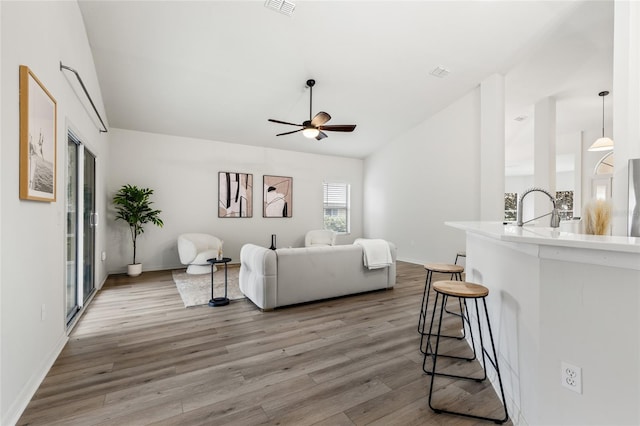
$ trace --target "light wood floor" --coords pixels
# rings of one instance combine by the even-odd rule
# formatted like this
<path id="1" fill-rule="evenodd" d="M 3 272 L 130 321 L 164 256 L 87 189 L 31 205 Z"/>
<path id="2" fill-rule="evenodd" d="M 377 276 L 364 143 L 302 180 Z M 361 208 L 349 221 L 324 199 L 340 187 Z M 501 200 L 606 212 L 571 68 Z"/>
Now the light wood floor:
<path id="1" fill-rule="evenodd" d="M 471 419 L 432 412 L 426 404 L 430 378 L 422 372 L 422 357 L 418 349 L 420 339 L 416 329 L 425 275 L 423 266 L 399 262 L 396 289 L 262 312 L 247 300 L 232 301 L 227 307 L 205 307 L 184 308 L 169 271 L 147 272 L 134 280 L 125 276 L 110 277 L 72 333 L 68 343 L 19 420 L 19 425 L 134 425 L 138 424 L 187 425 L 460 425 L 483 424 Z M 500 415 L 500 403 L 489 384 L 438 377 L 434 399 L 494 415 Z M 453 366 L 465 372 L 478 370 L 478 364 L 463 362 Z M 459 320 L 450 315 L 447 324 L 452 332 L 460 328 Z"/>

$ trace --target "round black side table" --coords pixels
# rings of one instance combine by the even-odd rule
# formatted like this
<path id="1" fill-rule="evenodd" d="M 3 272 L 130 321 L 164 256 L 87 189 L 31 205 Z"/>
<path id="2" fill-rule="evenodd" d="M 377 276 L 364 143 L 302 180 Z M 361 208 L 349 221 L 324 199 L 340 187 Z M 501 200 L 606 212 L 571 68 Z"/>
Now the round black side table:
<path id="1" fill-rule="evenodd" d="M 232 259 L 227 257 L 223 257 L 223 258 L 219 260 L 215 258 L 209 259 L 206 261 L 211 264 L 211 298 L 208 304 L 211 307 L 224 306 L 229 304 L 229 300 L 227 296 L 227 265 Z M 224 270 L 225 276 L 224 281 L 225 293 L 224 297 L 214 297 L 214 266 L 217 264 L 224 264 Z"/>

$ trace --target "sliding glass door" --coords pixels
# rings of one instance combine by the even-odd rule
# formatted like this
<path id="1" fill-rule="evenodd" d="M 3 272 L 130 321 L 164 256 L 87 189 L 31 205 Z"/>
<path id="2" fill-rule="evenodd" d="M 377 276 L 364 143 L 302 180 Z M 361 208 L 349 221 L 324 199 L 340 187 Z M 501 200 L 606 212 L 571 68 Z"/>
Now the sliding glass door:
<path id="1" fill-rule="evenodd" d="M 84 157 L 83 161 L 84 169 L 83 196 L 84 201 L 83 206 L 83 282 L 82 301 L 86 301 L 93 292 L 95 288 L 95 266 L 96 252 L 95 248 L 96 234 L 96 227 L 98 223 L 98 217 L 96 212 L 95 199 L 95 156 L 88 150 L 84 148 Z"/>
<path id="2" fill-rule="evenodd" d="M 82 143 L 73 132 L 69 131 L 67 149 L 66 209 L 67 214 L 66 305 L 67 325 L 71 323 L 84 304 L 95 290 L 95 268 L 96 264 L 95 235 L 98 219 L 95 206 L 95 186 L 96 164 L 95 157 Z"/>
<path id="3" fill-rule="evenodd" d="M 77 210 L 78 200 L 78 167 L 79 144 L 75 142 L 74 138 L 69 134 L 67 146 L 67 167 L 66 190 L 66 214 L 67 218 L 66 239 L 67 248 L 66 253 L 66 313 L 67 325 L 74 318 L 79 309 L 77 285 L 78 285 L 78 266 L 77 262 L 78 250 L 77 240 L 78 222 L 78 214 Z"/>

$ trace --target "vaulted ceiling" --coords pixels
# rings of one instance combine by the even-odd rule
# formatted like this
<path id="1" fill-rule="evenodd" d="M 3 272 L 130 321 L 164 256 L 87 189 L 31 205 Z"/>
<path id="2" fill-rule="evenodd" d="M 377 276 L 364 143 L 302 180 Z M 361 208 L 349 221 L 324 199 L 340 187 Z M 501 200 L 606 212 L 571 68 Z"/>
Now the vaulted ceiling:
<path id="1" fill-rule="evenodd" d="M 93 54 L 110 127 L 299 151 L 364 158 L 389 141 L 446 107 L 495 72 L 506 75 L 507 138 L 517 140 L 520 123 L 511 119 L 519 115 L 531 116 L 533 103 L 550 95 L 557 99 L 559 133 L 601 127 L 601 100 L 596 93 L 612 87 L 613 2 L 583 1 L 298 1 L 291 17 L 264 7 L 265 1 L 139 1 L 83 0 L 79 2 Z M 354 133 L 329 133 L 329 138 L 320 141 L 305 139 L 300 133 L 279 137 L 275 134 L 296 129 L 266 121 L 270 118 L 297 123 L 309 118 L 309 92 L 304 83 L 310 78 L 315 78 L 313 113 L 326 110 L 334 118 L 327 124 L 358 124 Z M 451 71 L 446 78 L 433 77 L 429 72 L 439 66 Z M 516 158 L 507 147 L 507 162 Z"/>

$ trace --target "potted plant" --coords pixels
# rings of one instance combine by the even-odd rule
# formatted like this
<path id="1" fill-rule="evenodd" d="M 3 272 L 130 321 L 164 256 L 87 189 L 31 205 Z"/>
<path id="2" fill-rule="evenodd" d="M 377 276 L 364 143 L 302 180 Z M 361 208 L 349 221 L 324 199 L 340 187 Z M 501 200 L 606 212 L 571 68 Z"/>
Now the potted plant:
<path id="1" fill-rule="evenodd" d="M 136 186 L 127 184 L 122 186 L 118 192 L 114 195 L 113 202 L 116 207 L 116 220 L 120 219 L 125 221 L 129 225 L 131 237 L 133 245 L 133 263 L 128 265 L 128 276 L 135 276 L 140 275 L 142 271 L 142 263 L 136 263 L 136 243 L 137 237 L 143 233 L 145 224 L 150 222 L 160 227 L 163 227 L 163 221 L 159 218 L 160 210 L 152 210 L 150 198 L 154 190 L 147 188 L 139 188 Z"/>

